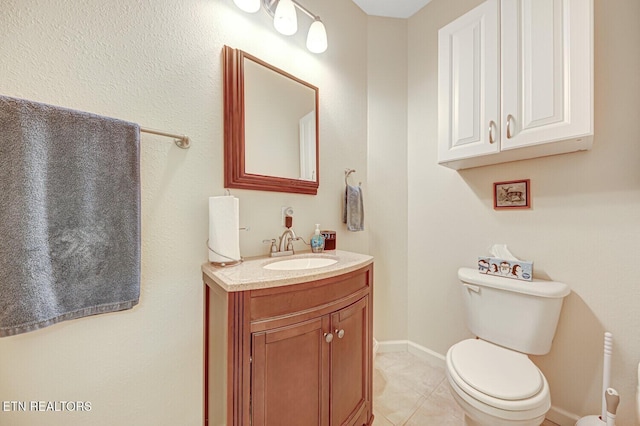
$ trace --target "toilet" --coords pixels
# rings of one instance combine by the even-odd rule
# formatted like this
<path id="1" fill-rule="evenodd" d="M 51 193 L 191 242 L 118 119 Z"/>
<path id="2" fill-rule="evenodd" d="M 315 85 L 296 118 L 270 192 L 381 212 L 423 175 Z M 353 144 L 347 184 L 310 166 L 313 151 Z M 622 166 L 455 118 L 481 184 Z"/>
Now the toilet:
<path id="1" fill-rule="evenodd" d="M 484 274 L 472 268 L 460 268 L 458 272 L 466 316 L 467 326 L 476 337 L 456 343 L 448 351 L 446 357 L 446 374 L 451 393 L 465 414 L 465 424 L 471 426 L 539 426 L 543 421 L 551 405 L 548 381 L 527 355 L 543 355 L 550 351 L 564 299 L 571 291 L 564 283 L 534 279 L 530 282 Z"/>

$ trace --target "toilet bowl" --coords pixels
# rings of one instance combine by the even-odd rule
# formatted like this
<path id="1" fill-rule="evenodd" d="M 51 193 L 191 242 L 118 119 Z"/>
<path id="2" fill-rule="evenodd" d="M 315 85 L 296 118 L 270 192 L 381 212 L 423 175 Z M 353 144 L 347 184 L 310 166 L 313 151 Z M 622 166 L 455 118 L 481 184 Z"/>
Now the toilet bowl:
<path id="1" fill-rule="evenodd" d="M 479 339 L 468 339 L 453 345 L 446 354 L 446 374 L 452 395 L 466 414 L 466 425 L 497 426 L 539 426 L 544 420 L 545 414 L 551 406 L 549 388 L 546 378 L 526 355 L 493 344 Z"/>

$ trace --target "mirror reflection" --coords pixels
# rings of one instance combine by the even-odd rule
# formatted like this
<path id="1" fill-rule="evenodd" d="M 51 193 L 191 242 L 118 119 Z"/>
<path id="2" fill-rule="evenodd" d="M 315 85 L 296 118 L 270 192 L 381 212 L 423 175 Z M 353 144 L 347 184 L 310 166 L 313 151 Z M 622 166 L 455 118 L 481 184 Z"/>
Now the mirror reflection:
<path id="1" fill-rule="evenodd" d="M 307 83 L 242 51 L 225 46 L 225 187 L 312 194 L 316 194 L 318 186 L 318 89 Z"/>
<path id="2" fill-rule="evenodd" d="M 258 64 L 251 60 L 245 58 L 244 66 L 245 122 L 245 168 L 247 173 L 275 176 L 315 181 L 315 94 L 314 90 Z"/>

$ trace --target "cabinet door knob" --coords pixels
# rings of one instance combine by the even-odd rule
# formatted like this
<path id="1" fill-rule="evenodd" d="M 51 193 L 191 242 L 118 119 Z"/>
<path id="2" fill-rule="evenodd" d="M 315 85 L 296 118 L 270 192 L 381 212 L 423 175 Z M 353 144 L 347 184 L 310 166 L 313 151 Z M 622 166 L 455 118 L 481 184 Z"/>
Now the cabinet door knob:
<path id="1" fill-rule="evenodd" d="M 329 343 L 333 340 L 333 334 L 331 333 L 324 333 L 325 340 L 328 344 Z"/>
<path id="2" fill-rule="evenodd" d="M 492 119 L 489 124 L 489 143 L 491 144 L 495 143 L 494 133 L 494 129 L 496 126 L 494 121 Z"/>
<path id="3" fill-rule="evenodd" d="M 511 129 L 511 121 L 515 118 L 510 114 L 508 114 L 506 120 L 506 131 L 507 137 L 509 140 L 512 136 Z"/>
<path id="4" fill-rule="evenodd" d="M 344 329 L 340 329 L 340 330 L 336 329 L 335 332 L 336 333 L 337 333 L 339 339 L 342 339 L 344 337 L 345 333 Z"/>

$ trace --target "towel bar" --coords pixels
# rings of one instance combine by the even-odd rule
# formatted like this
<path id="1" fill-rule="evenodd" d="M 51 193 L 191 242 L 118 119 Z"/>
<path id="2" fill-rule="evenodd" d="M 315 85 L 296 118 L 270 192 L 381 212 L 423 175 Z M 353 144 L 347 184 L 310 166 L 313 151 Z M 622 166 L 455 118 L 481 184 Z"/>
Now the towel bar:
<path id="1" fill-rule="evenodd" d="M 178 135 L 148 128 L 140 127 L 140 131 L 143 132 L 163 136 L 176 138 L 174 141 L 179 148 L 186 149 L 190 148 L 190 141 L 187 135 Z"/>

